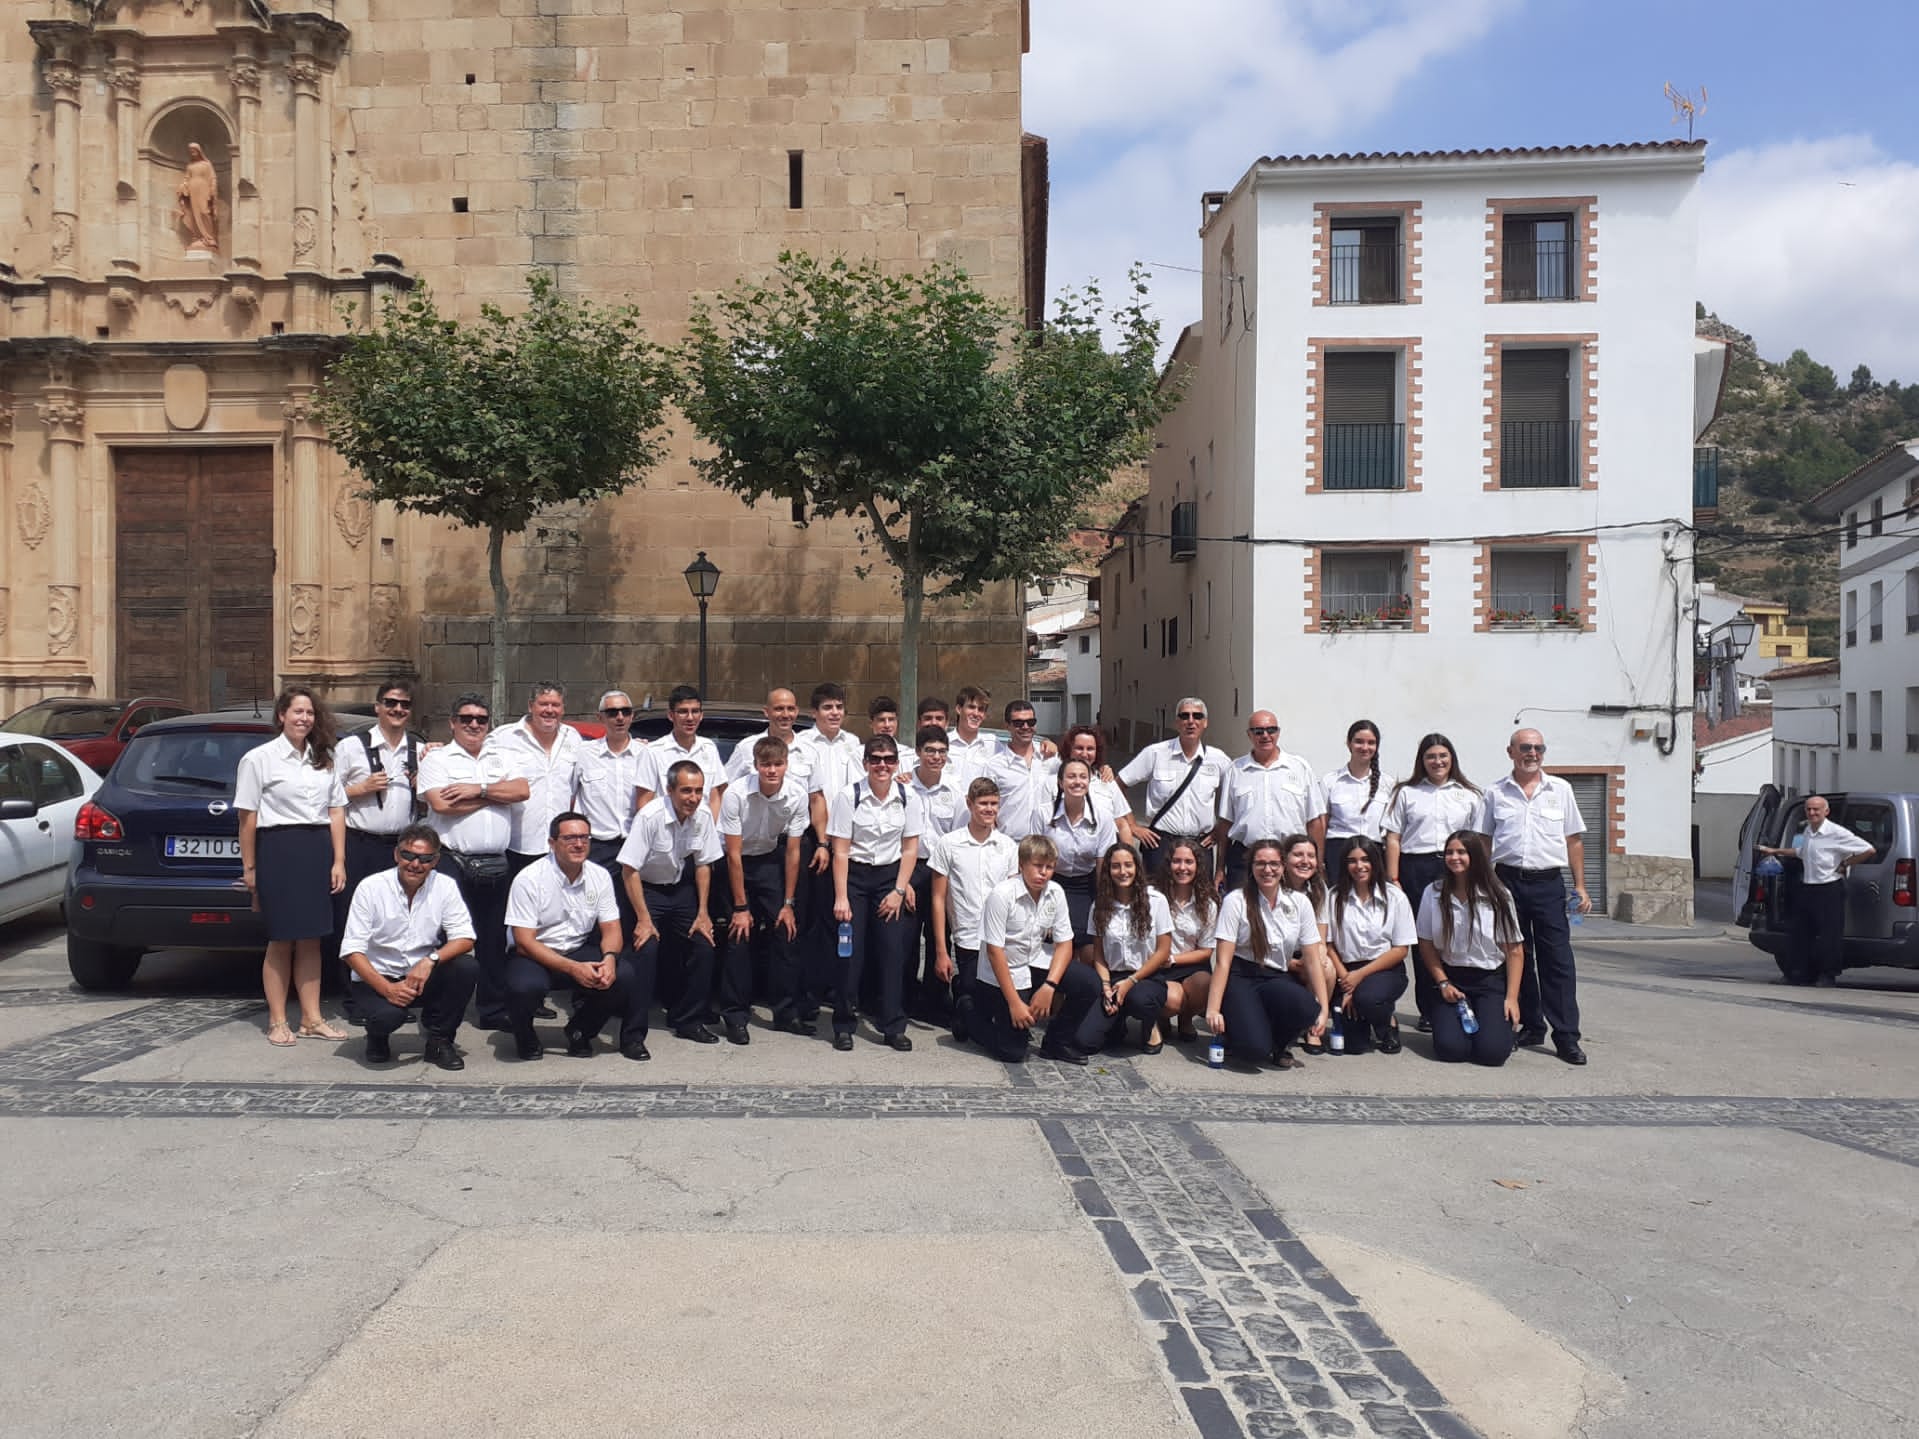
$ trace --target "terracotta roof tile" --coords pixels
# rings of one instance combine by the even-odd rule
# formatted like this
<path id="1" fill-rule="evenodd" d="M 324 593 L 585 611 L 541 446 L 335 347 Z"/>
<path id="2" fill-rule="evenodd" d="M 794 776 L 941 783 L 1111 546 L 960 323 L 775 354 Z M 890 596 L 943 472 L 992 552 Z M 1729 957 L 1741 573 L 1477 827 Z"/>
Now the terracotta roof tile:
<path id="1" fill-rule="evenodd" d="M 1425 151 L 1350 152 L 1272 157 L 1262 157 L 1258 164 L 1272 166 L 1371 163 L 1397 163 L 1420 161 L 1546 158 L 1588 155 L 1704 151 L 1706 140 L 1675 140 L 1536 147 L 1511 147 Z"/>

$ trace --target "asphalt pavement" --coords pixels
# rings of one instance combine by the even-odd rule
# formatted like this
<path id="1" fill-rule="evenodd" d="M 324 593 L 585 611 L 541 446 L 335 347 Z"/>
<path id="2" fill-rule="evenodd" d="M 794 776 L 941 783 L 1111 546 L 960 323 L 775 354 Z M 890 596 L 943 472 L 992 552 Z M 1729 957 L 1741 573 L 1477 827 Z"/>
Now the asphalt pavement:
<path id="1" fill-rule="evenodd" d="M 1103 1056 L 1088 1068 L 999 1065 L 923 1027 L 907 1056 L 863 1036 L 852 1054 L 756 1027 L 750 1047 L 691 1045 L 655 1030 L 652 1059 L 511 1061 L 490 1036 L 463 1032 L 469 1067 L 452 1076 L 420 1064 L 416 1031 L 401 1031 L 394 1066 L 365 1066 L 359 1039 L 268 1047 L 253 962 L 201 954 L 154 957 L 127 996 L 83 996 L 67 984 L 59 929 L 44 922 L 0 926 L 0 1286 L 11 1312 L 0 1340 L 0 1429 L 10 1435 L 374 1435 L 393 1431 L 758 1436 L 1390 1436 L 1911 1435 L 1919 1408 L 1908 1340 L 1919 1314 L 1913 1219 L 1919 1208 L 1919 972 L 1862 971 L 1828 992 L 1781 987 L 1773 963 L 1717 918 L 1663 935 L 1592 922 L 1577 931 L 1587 1068 L 1525 1050 L 1499 1071 L 1439 1065 L 1410 1031 L 1402 1054 L 1315 1059 L 1294 1073 L 1209 1070 L 1195 1050 Z"/>

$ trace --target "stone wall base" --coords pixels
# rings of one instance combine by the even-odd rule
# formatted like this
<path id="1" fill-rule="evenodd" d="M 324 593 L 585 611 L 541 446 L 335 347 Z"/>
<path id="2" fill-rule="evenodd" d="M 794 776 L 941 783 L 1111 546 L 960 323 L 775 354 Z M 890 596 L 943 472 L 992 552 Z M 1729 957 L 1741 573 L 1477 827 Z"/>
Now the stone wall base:
<path id="1" fill-rule="evenodd" d="M 1609 886 L 1612 899 L 1612 917 L 1622 922 L 1659 927 L 1688 927 L 1694 922 L 1694 897 L 1691 859 L 1624 854 L 1609 857 Z"/>

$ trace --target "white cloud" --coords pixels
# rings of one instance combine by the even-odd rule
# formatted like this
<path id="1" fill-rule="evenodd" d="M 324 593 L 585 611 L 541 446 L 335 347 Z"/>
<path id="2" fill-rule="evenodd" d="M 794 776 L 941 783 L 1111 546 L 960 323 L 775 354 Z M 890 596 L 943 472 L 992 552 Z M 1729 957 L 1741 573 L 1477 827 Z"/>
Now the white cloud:
<path id="1" fill-rule="evenodd" d="M 1919 203 L 1919 166 L 1887 156 L 1870 138 L 1853 135 L 1711 154 L 1701 189 L 1700 299 L 1727 322 L 1752 333 L 1762 355 L 1777 360 L 1802 347 L 1845 380 L 1857 363 L 1867 363 L 1879 380 L 1919 381 Z"/>
<path id="2" fill-rule="evenodd" d="M 1026 127 L 1053 143 L 1053 179 L 1048 268 L 1049 290 L 1097 278 L 1113 296 L 1134 260 L 1158 261 L 1152 293 L 1169 341 L 1198 314 L 1198 276 L 1164 267 L 1196 265 L 1200 192 L 1229 188 L 1259 156 L 1330 147 L 1390 109 L 1401 86 L 1431 61 L 1476 39 L 1519 0 L 1187 0 L 1173 8 L 1143 0 L 1035 0 L 1024 83 Z M 1409 132 L 1402 146 L 1419 148 L 1419 136 Z"/>

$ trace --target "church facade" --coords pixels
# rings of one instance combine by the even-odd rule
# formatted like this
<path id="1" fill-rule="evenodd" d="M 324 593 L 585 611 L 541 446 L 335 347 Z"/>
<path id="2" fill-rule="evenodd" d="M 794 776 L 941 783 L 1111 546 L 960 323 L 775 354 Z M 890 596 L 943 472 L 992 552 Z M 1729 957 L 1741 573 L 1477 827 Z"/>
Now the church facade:
<path id="1" fill-rule="evenodd" d="M 484 536 L 365 502 L 314 418 L 314 400 L 343 338 L 389 298 L 425 283 L 443 310 L 469 318 L 487 301 L 513 307 L 538 268 L 571 294 L 638 307 L 653 339 L 677 341 L 695 297 L 767 272 L 783 249 L 874 258 L 901 268 L 948 259 L 1031 316 L 1044 287 L 1044 145 L 1020 130 L 1021 0 L 787 0 L 54 0 L 12 7 L 0 35 L 0 132 L 17 138 L 0 184 L 0 714 L 48 694 L 166 694 L 199 706 L 244 703 L 297 679 L 355 699 L 394 672 L 419 673 L 435 703 L 488 675 Z M 626 495 L 550 514 L 510 545 L 512 678 L 567 681 L 581 710 L 607 682 L 656 697 L 694 673 L 697 614 L 681 571 L 703 549 L 723 573 L 711 610 L 711 689 L 718 698 L 755 699 L 769 683 L 847 682 L 856 701 L 896 685 L 899 603 L 885 567 L 847 525 L 797 526 L 784 508 L 746 506 L 693 473 L 689 428 L 679 420 L 669 458 Z M 1018 690 L 1024 633 L 1019 594 L 1008 585 L 969 605 L 929 609 L 921 687 Z"/>

